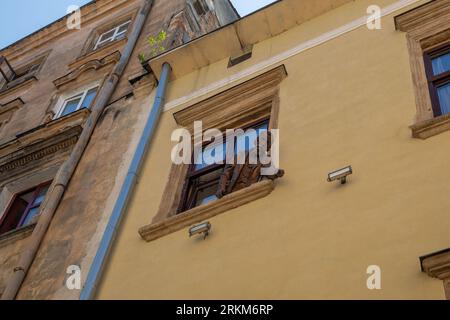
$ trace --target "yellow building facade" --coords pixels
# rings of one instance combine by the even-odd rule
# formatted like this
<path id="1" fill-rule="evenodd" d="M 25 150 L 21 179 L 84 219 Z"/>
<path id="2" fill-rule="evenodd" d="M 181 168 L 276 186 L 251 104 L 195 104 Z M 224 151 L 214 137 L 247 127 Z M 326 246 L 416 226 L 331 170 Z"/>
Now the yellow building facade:
<path id="1" fill-rule="evenodd" d="M 449 184 L 450 133 L 447 129 L 448 115 L 433 114 L 430 95 L 423 97 L 424 62 L 418 62 L 414 44 L 419 44 L 423 52 L 448 44 L 450 25 L 450 1 L 379 0 L 375 3 L 381 10 L 381 29 L 367 19 L 372 0 L 342 1 L 301 1 L 284 0 L 199 39 L 153 59 L 149 63 L 156 75 L 164 62 L 173 67 L 164 110 L 137 185 L 120 228 L 96 295 L 96 299 L 446 299 L 449 259 L 446 248 L 450 247 Z M 179 127 L 190 127 L 194 120 L 202 120 L 212 127 L 225 128 L 228 116 L 236 120 L 244 110 L 251 110 L 244 117 L 258 119 L 270 116 L 270 127 L 279 129 L 280 151 L 280 167 L 286 172 L 281 179 L 261 181 L 214 202 L 181 213 L 173 211 L 180 193 L 177 167 L 171 163 L 172 132 Z M 236 38 L 253 49 L 251 58 L 229 67 L 230 56 L 238 54 L 234 48 Z M 328 173 L 349 165 L 354 169 L 345 184 L 327 182 Z M 188 236 L 189 226 L 206 221 L 211 223 L 211 232 L 206 239 Z M 370 288 L 371 266 L 378 266 L 381 288 Z"/>

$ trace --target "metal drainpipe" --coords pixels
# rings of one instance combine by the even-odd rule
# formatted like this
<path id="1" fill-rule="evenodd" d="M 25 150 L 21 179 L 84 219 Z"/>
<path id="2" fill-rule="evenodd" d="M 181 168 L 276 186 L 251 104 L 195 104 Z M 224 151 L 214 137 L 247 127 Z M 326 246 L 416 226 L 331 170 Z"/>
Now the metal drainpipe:
<path id="1" fill-rule="evenodd" d="M 140 171 L 144 158 L 150 146 L 165 103 L 165 95 L 171 68 L 168 63 L 164 63 L 162 69 L 156 95 L 151 112 L 135 152 L 126 177 L 116 202 L 112 213 L 93 262 L 91 266 L 84 286 L 81 293 L 80 300 L 92 300 L 99 282 L 107 259 L 117 232 L 136 184 L 138 175 Z"/>
<path id="2" fill-rule="evenodd" d="M 70 180 L 87 146 L 98 121 L 110 99 L 127 65 L 138 40 L 144 25 L 153 5 L 154 0 L 145 0 L 135 20 L 134 27 L 129 36 L 129 39 L 124 49 L 120 59 L 104 83 L 92 107 L 91 113 L 84 126 L 84 128 L 75 146 L 66 162 L 60 168 L 50 188 L 41 210 L 41 216 L 20 257 L 19 262 L 14 269 L 12 275 L 9 279 L 5 290 L 1 297 L 2 300 L 14 300 L 19 291 L 25 277 L 34 259 L 42 241 Z"/>

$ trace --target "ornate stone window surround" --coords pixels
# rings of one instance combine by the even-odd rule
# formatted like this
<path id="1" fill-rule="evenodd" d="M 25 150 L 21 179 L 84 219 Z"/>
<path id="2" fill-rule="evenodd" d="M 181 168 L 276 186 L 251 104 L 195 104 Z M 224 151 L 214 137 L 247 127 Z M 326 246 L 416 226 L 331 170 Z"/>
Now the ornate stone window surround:
<path id="1" fill-rule="evenodd" d="M 93 82 L 91 82 L 86 85 L 79 87 L 79 88 L 64 92 L 64 93 L 59 95 L 56 101 L 47 113 L 53 116 L 53 119 L 58 119 L 60 116 L 62 111 L 65 106 L 65 102 L 69 99 L 78 95 L 78 94 L 85 93 L 91 89 L 98 87 L 97 94 L 102 84 L 102 80 L 97 80 Z M 91 105 L 95 102 L 96 96 L 92 102 Z"/>
<path id="2" fill-rule="evenodd" d="M 15 195 L 40 184 L 53 180 L 60 166 L 53 166 L 26 176 L 18 177 L 16 180 L 8 182 L 1 187 L 0 196 L 0 221 L 6 213 L 7 215 L 7 210 L 11 201 L 13 200 Z M 1 235 L 0 236 L 0 246 L 4 245 L 12 241 L 25 238 L 30 235 L 40 216 L 36 216 L 28 225 L 24 226 Z"/>
<path id="3" fill-rule="evenodd" d="M 18 98 L 14 100 L 4 104 L 4 105 L 0 104 L 0 130 L 6 125 L 8 124 L 13 117 L 15 112 L 21 107 L 25 104 L 21 98 Z"/>
<path id="4" fill-rule="evenodd" d="M 37 76 L 43 67 L 51 51 L 49 50 L 32 58 L 27 60 L 26 62 L 14 67 L 14 70 L 18 76 L 14 79 L 8 83 L 4 83 L 0 80 L 0 96 L 6 93 L 8 93 L 25 85 L 38 80 Z"/>
<path id="5" fill-rule="evenodd" d="M 433 109 L 425 63 L 425 53 L 450 41 L 450 0 L 437 0 L 425 4 L 400 15 L 395 18 L 396 28 L 401 31 L 406 32 L 414 88 L 416 101 L 417 112 L 415 122 L 410 128 L 412 129 L 412 136 L 415 138 L 425 139 L 443 132 L 450 130 L 450 114 L 434 117 Z"/>
<path id="6" fill-rule="evenodd" d="M 270 118 L 269 129 L 278 129 L 279 99 L 279 85 L 287 75 L 284 64 L 250 80 L 178 112 L 173 115 L 179 126 L 184 127 L 193 133 L 193 121 L 203 120 L 203 131 L 213 128 L 221 130 L 243 127 L 258 120 Z M 150 224 L 139 229 L 139 233 L 143 239 L 149 242 L 230 210 L 266 196 L 270 194 L 274 188 L 274 180 L 264 179 L 244 189 L 226 195 L 222 198 L 178 214 L 178 212 L 187 173 L 190 166 L 173 164 L 168 179 L 158 211 Z"/>
<path id="7" fill-rule="evenodd" d="M 128 35 L 133 27 L 136 16 L 139 10 L 135 9 L 118 17 L 113 20 L 101 25 L 93 30 L 90 34 L 81 52 L 80 56 L 77 60 L 85 57 L 85 56 L 100 52 L 107 51 L 112 47 L 116 47 L 117 44 L 122 44 L 126 43 Z M 110 30 L 125 23 L 125 22 L 130 21 L 127 31 L 124 37 L 119 40 L 115 40 L 97 48 L 96 47 L 98 41 L 101 35 Z"/>

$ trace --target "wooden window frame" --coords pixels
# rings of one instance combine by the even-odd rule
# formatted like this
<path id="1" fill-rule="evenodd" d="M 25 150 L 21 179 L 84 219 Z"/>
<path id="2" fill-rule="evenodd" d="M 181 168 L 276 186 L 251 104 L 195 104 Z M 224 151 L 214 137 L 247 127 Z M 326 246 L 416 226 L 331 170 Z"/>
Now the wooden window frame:
<path id="1" fill-rule="evenodd" d="M 187 171 L 186 177 L 184 183 L 180 204 L 177 214 L 181 214 L 198 206 L 194 204 L 198 190 L 215 185 L 216 183 L 219 190 L 220 184 L 220 177 L 212 179 L 209 181 L 204 183 L 201 187 L 197 187 L 197 192 L 196 190 L 191 198 L 188 192 L 192 185 L 193 181 L 203 176 L 211 173 L 220 169 L 221 167 L 224 171 L 226 167 L 226 163 L 218 164 L 212 164 L 198 170 L 195 170 L 196 163 L 194 164 L 195 158 L 194 160 L 195 155 L 193 153 L 192 158 L 192 163 Z M 258 120 L 239 129 L 245 130 L 257 128 L 265 124 L 266 124 L 269 129 L 270 121 L 270 117 L 269 117 L 262 120 Z M 215 144 L 214 140 L 213 142 L 209 142 L 203 143 L 202 148 L 202 153 L 206 147 L 211 144 Z M 225 132 L 222 133 L 223 141 L 225 145 L 227 137 Z M 235 142 L 235 146 L 238 138 L 235 136 Z"/>
<path id="2" fill-rule="evenodd" d="M 434 49 L 425 51 L 424 54 L 425 67 L 429 86 L 431 101 L 433 109 L 434 116 L 437 117 L 442 116 L 442 111 L 438 95 L 438 91 L 437 89 L 439 86 L 450 82 L 450 71 L 445 72 L 436 76 L 433 71 L 432 61 L 436 58 L 445 54 L 450 53 L 450 41 L 445 43 Z"/>
<path id="3" fill-rule="evenodd" d="M 209 10 L 209 8 L 207 4 L 202 0 L 194 0 L 192 3 L 193 6 L 196 14 L 199 17 L 206 15 Z M 206 9 L 205 7 L 206 5 Z"/>
<path id="4" fill-rule="evenodd" d="M 30 192 L 34 190 L 31 202 L 29 202 L 22 215 L 17 225 L 13 228 L 0 234 L 1 235 L 5 234 L 12 231 L 25 227 L 24 222 L 28 217 L 32 209 L 40 207 L 42 205 L 43 201 L 37 206 L 35 202 L 39 195 L 41 191 L 47 188 L 51 185 L 52 181 L 50 180 L 33 187 L 20 192 L 14 194 L 5 211 L 5 213 L 0 220 L 0 229 L 5 221 L 12 213 L 8 211 L 10 211 L 15 202 L 18 197 L 22 195 Z"/>
<path id="5" fill-rule="evenodd" d="M 206 131 L 213 128 L 223 131 L 233 128 L 243 128 L 255 122 L 270 118 L 269 129 L 278 129 L 278 124 L 280 85 L 287 75 L 285 66 L 281 65 L 240 84 L 186 108 L 173 114 L 177 124 L 191 132 L 192 137 L 194 133 L 194 122 L 202 120 L 203 124 L 202 129 Z M 273 180 L 266 178 L 245 188 L 227 194 L 217 200 L 199 206 L 180 213 L 179 208 L 186 179 L 190 165 L 186 164 L 178 165 L 172 164 L 166 185 L 162 194 L 160 205 L 150 224 L 139 228 L 139 234 L 145 241 L 149 242 L 199 222 L 261 198 L 268 196 L 273 190 L 275 185 Z"/>

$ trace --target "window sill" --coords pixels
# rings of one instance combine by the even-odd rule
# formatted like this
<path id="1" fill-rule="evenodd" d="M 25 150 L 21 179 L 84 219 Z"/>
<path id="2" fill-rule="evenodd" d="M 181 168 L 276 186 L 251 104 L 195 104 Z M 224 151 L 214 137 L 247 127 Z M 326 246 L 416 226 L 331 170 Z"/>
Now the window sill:
<path id="1" fill-rule="evenodd" d="M 446 131 L 450 131 L 450 114 L 448 114 L 420 122 L 410 126 L 412 133 L 413 138 L 426 139 L 439 134 Z"/>
<path id="2" fill-rule="evenodd" d="M 0 236 L 0 247 L 3 247 L 16 241 L 21 240 L 30 236 L 33 231 L 35 226 L 36 226 L 36 223 L 33 223 L 26 226 L 13 230 L 10 231 L 1 235 Z"/>
<path id="3" fill-rule="evenodd" d="M 254 184 L 246 188 L 225 196 L 222 198 L 213 202 L 191 209 L 181 214 L 169 218 L 162 222 L 148 225 L 139 229 L 139 234 L 145 241 L 149 242 L 170 234 L 203 221 L 225 212 L 241 206 L 253 201 L 267 196 L 274 190 L 274 182 L 271 180 L 265 180 Z"/>

